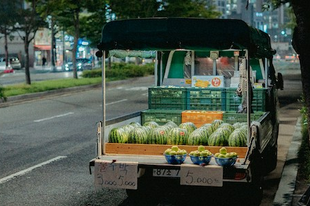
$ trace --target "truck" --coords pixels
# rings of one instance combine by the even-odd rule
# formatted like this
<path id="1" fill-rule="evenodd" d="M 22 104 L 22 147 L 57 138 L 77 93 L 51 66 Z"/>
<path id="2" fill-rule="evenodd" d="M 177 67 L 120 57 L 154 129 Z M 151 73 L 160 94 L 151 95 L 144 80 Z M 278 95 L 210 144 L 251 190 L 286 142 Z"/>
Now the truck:
<path id="1" fill-rule="evenodd" d="M 234 19 L 173 18 L 162 17 L 120 20 L 109 22 L 103 27 L 101 39 L 96 55 L 102 58 L 102 120 L 98 123 L 97 134 L 96 157 L 89 162 L 90 173 L 94 175 L 94 184 L 97 189 L 108 188 L 125 189 L 130 198 L 156 198 L 164 196 L 193 194 L 197 193 L 202 195 L 223 194 L 217 201 L 230 199 L 236 191 L 247 197 L 246 205 L 259 205 L 262 198 L 264 177 L 276 168 L 277 160 L 277 143 L 279 126 L 277 89 L 283 89 L 282 74 L 276 73 L 272 59 L 276 51 L 272 49 L 268 34 L 250 26 L 242 20 Z M 127 57 L 154 58 L 154 85 L 148 89 L 148 109 L 119 117 L 111 120 L 106 120 L 105 96 L 106 92 L 105 74 L 106 58 L 113 56 L 121 58 Z M 142 128 L 149 122 L 162 126 L 172 122 L 177 126 L 189 122 L 195 125 L 195 129 L 217 122 L 233 125 L 242 122 L 245 126 L 245 143 L 241 145 L 222 143 L 209 145 L 208 141 L 188 144 L 188 135 L 184 141 L 135 141 L 140 136 L 130 131 L 136 126 Z M 216 165 L 215 156 L 224 146 L 228 152 L 236 152 L 238 157 L 234 165 L 227 166 Z M 190 152 L 196 151 L 200 145 L 213 154 L 209 164 L 194 164 L 189 157 Z M 174 146 L 186 151 L 185 161 L 178 164 L 170 164 L 163 153 Z M 117 128 L 124 128 L 132 125 L 124 137 L 117 138 L 111 137 Z M 171 133 L 167 132 L 167 138 L 173 138 Z M 145 132 L 148 139 L 152 133 Z"/>

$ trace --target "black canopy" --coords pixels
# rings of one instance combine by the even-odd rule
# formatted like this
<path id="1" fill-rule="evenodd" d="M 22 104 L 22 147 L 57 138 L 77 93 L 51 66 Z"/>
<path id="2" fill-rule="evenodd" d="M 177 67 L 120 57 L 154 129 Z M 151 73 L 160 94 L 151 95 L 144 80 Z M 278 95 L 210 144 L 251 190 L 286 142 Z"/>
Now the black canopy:
<path id="1" fill-rule="evenodd" d="M 236 49 L 240 50 L 247 49 L 251 57 L 271 57 L 275 52 L 271 47 L 269 35 L 262 31 L 248 26 L 244 21 L 235 19 L 213 19 L 191 18 L 149 18 L 145 19 L 133 19 L 113 21 L 106 24 L 103 28 L 101 41 L 97 48 L 101 50 L 111 50 L 115 49 L 130 50 L 157 50 L 162 51 L 166 50 L 185 49 L 199 51 L 226 50 L 231 49 Z"/>

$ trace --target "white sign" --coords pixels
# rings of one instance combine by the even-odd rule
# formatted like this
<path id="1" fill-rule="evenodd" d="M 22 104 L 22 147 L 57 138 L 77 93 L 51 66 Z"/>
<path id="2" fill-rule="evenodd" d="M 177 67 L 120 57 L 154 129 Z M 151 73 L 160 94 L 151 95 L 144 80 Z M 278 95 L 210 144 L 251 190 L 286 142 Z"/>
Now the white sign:
<path id="1" fill-rule="evenodd" d="M 180 175 L 180 184 L 183 185 L 188 185 L 205 186 L 209 186 L 222 187 L 223 185 L 223 167 L 222 167 L 215 165 L 199 166 L 201 165 L 187 165 L 183 164 L 182 166 L 181 164 Z"/>
<path id="2" fill-rule="evenodd" d="M 96 189 L 100 189 L 103 187 L 113 188 L 132 189 L 137 189 L 137 182 L 138 174 L 137 176 L 138 168 L 138 163 L 136 162 L 122 162 L 116 161 L 114 162 L 102 160 L 96 160 L 95 163 L 95 172 L 94 170 L 95 185 Z"/>
<path id="3" fill-rule="evenodd" d="M 193 76 L 192 79 L 192 87 L 210 88 L 220 88 L 224 87 L 224 77 L 222 76 L 205 76 L 201 75 L 203 76 Z"/>

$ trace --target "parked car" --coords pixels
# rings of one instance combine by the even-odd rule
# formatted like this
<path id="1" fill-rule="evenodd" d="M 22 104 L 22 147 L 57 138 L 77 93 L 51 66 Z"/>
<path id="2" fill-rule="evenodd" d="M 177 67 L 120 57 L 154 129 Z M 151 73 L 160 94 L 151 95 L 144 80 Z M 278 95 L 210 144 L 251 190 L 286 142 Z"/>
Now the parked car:
<path id="1" fill-rule="evenodd" d="M 78 58 L 76 59 L 77 69 L 78 71 L 87 70 L 91 70 L 92 68 L 91 60 L 87 58 Z M 73 63 L 71 62 L 67 62 L 69 63 L 65 64 L 64 70 L 66 71 L 70 71 L 73 70 Z"/>
<path id="2" fill-rule="evenodd" d="M 10 64 L 10 62 L 7 67 L 6 65 L 5 58 L 0 58 L 0 73 L 13 73 L 14 71 Z"/>
<path id="3" fill-rule="evenodd" d="M 21 65 L 21 64 L 18 57 L 12 56 L 14 57 L 9 57 L 9 62 L 11 66 L 14 70 L 20 70 L 22 68 Z"/>

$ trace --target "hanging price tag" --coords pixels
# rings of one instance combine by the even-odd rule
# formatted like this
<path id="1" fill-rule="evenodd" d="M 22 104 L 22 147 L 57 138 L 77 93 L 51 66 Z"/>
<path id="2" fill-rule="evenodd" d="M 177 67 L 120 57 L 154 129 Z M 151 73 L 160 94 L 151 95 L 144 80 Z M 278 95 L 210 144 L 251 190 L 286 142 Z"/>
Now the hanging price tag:
<path id="1" fill-rule="evenodd" d="M 223 185 L 223 168 L 219 166 L 213 165 L 202 166 L 194 165 L 187 165 L 183 164 L 185 165 L 181 165 L 180 174 L 180 184 L 183 185 L 188 185 L 207 186 L 211 186 L 222 187 Z"/>
<path id="2" fill-rule="evenodd" d="M 137 181 L 138 163 L 136 162 L 117 162 L 119 161 L 114 162 L 101 160 L 96 160 L 95 163 L 95 168 L 94 172 L 95 184 L 96 189 L 99 189 L 103 187 L 113 188 L 132 189 L 137 189 Z"/>

